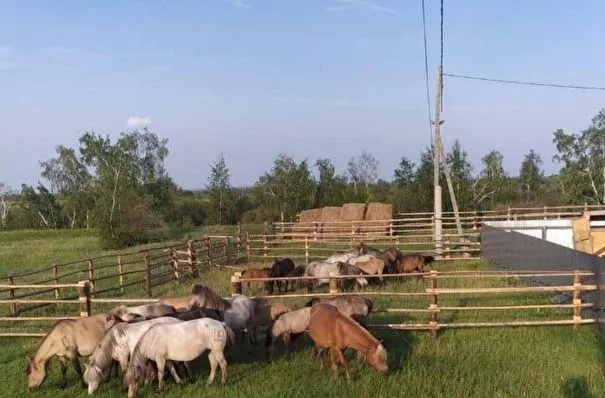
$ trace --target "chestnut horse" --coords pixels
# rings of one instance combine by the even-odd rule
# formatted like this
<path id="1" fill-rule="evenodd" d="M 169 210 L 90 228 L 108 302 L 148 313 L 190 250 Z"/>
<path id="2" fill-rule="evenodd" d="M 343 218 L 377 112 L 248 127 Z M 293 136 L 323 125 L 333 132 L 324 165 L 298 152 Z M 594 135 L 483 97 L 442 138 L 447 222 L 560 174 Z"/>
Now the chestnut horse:
<path id="1" fill-rule="evenodd" d="M 244 282 L 248 279 L 265 278 L 269 278 L 271 273 L 271 268 L 266 267 L 261 269 L 257 268 L 249 268 L 241 272 L 242 282 Z M 267 281 L 263 282 L 245 282 L 249 292 L 251 292 L 250 285 L 252 283 L 263 283 L 264 289 L 267 294 L 271 294 L 273 290 L 273 286 L 271 281 Z"/>
<path id="2" fill-rule="evenodd" d="M 387 352 L 382 344 L 365 329 L 351 318 L 340 313 L 336 307 L 325 303 L 317 303 L 311 309 L 308 327 L 308 334 L 313 341 L 317 350 L 317 357 L 320 361 L 320 369 L 323 369 L 323 354 L 326 349 L 330 350 L 333 376 L 338 377 L 338 361 L 343 365 L 347 379 L 350 380 L 350 375 L 348 369 L 348 364 L 343 354 L 343 350 L 351 347 L 366 357 L 366 361 L 377 370 L 384 373 L 388 371 Z"/>
<path id="3" fill-rule="evenodd" d="M 416 272 L 423 273 L 425 265 L 431 264 L 434 260 L 434 256 L 425 256 L 418 253 L 411 253 L 413 254 L 403 255 L 399 256 L 396 263 L 396 273 L 407 273 Z M 418 276 L 417 279 L 418 280 L 422 279 L 422 276 Z"/>

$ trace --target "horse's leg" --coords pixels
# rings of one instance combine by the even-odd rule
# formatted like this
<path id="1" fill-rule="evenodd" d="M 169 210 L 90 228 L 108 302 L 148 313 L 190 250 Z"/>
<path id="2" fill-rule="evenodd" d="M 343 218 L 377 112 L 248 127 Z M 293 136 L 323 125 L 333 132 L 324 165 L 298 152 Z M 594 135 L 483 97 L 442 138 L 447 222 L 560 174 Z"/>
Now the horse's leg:
<path id="1" fill-rule="evenodd" d="M 195 380 L 193 376 L 193 374 L 191 370 L 190 365 L 188 361 L 185 361 L 184 364 L 186 370 L 187 376 L 190 382 L 193 383 Z"/>
<path id="2" fill-rule="evenodd" d="M 213 351 L 210 351 L 210 352 L 208 356 L 209 361 L 211 370 L 207 381 L 207 385 L 211 385 L 213 382 L 215 375 L 218 362 L 215 356 Z"/>
<path id="3" fill-rule="evenodd" d="M 337 349 L 333 348 L 330 348 L 329 351 L 330 351 L 331 367 L 334 378 L 338 378 L 338 365 L 335 350 Z"/>
<path id="4" fill-rule="evenodd" d="M 319 347 L 316 347 L 317 350 L 316 359 L 319 360 L 320 364 L 320 370 L 323 370 L 324 366 L 323 359 L 323 353 L 324 349 Z"/>
<path id="5" fill-rule="evenodd" d="M 215 354 L 215 358 L 219 365 L 221 369 L 221 383 L 223 386 L 226 382 L 227 376 L 227 362 L 222 351 L 217 351 Z"/>
<path id="6" fill-rule="evenodd" d="M 341 350 L 337 349 L 334 349 L 335 352 L 337 356 L 344 368 L 347 379 L 348 380 L 350 381 L 350 376 L 348 368 L 348 364 Z"/>
<path id="7" fill-rule="evenodd" d="M 66 371 L 67 373 L 67 358 L 63 357 L 59 357 L 61 371 L 62 377 L 59 387 L 63 389 L 67 386 Z"/>
<path id="8" fill-rule="evenodd" d="M 182 381 L 177 372 L 173 361 L 167 361 L 167 365 L 172 376 L 174 380 L 177 384 L 181 384 Z"/>
<path id="9" fill-rule="evenodd" d="M 158 382 L 158 386 L 157 390 L 158 392 L 162 392 L 163 390 L 163 386 L 164 370 L 166 363 L 166 359 L 162 358 L 158 358 L 156 361 L 157 370 Z"/>
<path id="10" fill-rule="evenodd" d="M 86 388 L 87 386 L 85 382 L 84 381 L 82 369 L 77 355 L 77 353 L 75 357 L 71 359 L 71 361 L 83 387 Z"/>

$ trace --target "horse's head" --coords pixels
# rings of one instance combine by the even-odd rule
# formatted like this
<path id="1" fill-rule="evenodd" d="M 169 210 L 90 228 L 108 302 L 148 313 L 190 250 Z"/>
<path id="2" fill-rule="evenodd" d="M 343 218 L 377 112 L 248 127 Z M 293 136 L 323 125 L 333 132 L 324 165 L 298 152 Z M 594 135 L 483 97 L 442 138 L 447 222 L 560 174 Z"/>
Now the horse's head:
<path id="1" fill-rule="evenodd" d="M 27 363 L 26 373 L 28 377 L 28 388 L 31 390 L 38 388 L 42 383 L 45 379 L 47 375 L 45 366 L 40 364 L 34 359 L 30 357 L 27 357 L 28 365 Z"/>
<path id="2" fill-rule="evenodd" d="M 85 370 L 83 374 L 83 378 L 84 382 L 88 385 L 88 395 L 92 395 L 97 389 L 101 381 L 102 377 L 102 372 L 100 368 L 94 364 L 94 360 L 91 360 L 90 364 L 84 363 Z"/>
<path id="3" fill-rule="evenodd" d="M 375 351 L 367 355 L 367 362 L 377 370 L 383 373 L 388 372 L 388 357 L 387 352 L 381 342 L 376 347 Z"/>
<path id="4" fill-rule="evenodd" d="M 322 301 L 320 300 L 321 299 L 316 297 L 312 299 L 305 304 L 305 307 L 312 307 L 316 304 Z"/>

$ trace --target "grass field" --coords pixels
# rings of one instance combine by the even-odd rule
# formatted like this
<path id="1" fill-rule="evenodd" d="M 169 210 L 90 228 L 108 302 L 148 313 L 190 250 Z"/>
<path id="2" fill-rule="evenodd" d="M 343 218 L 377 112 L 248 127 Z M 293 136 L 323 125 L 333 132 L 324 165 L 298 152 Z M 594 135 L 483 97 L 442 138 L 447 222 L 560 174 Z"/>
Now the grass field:
<path id="1" fill-rule="evenodd" d="M 209 370 L 206 355 L 199 358 L 195 365 L 196 383 L 178 387 L 168 381 L 164 395 L 168 397 L 183 397 L 202 394 L 215 397 L 340 397 L 344 396 L 409 397 L 605 397 L 604 344 L 593 326 L 585 326 L 575 332 L 570 325 L 520 328 L 442 329 L 435 340 L 427 332 L 373 331 L 374 336 L 382 340 L 389 353 L 389 373 L 381 376 L 367 366 L 360 366 L 352 359 L 353 382 L 349 385 L 344 380 L 334 381 L 328 367 L 321 373 L 314 359 L 312 345 L 306 336 L 289 359 L 278 356 L 272 364 L 263 363 L 262 343 L 250 354 L 236 347 L 228 354 L 229 375 L 226 387 L 206 387 L 205 383 Z M 97 242 L 92 234 L 79 231 L 62 232 L 0 234 L 0 269 L 12 271 L 74 258 L 102 254 Z M 78 385 L 72 366 L 68 372 L 69 387 L 63 390 L 57 387 L 61 375 L 55 360 L 51 365 L 48 378 L 39 390 L 31 393 L 26 389 L 25 357 L 34 354 L 39 340 L 2 338 L 0 352 L 0 380 L 3 396 L 62 397 L 86 396 L 86 392 Z M 439 320 L 445 322 L 512 320 L 570 319 L 570 311 L 534 310 L 523 312 L 483 312 L 469 311 L 439 314 Z M 411 322 L 426 322 L 426 314 L 408 315 L 379 313 L 383 308 L 426 307 L 426 298 L 399 298 L 373 297 L 376 313 L 370 317 L 370 324 Z M 544 303 L 551 299 L 546 295 L 529 295 L 457 296 L 439 296 L 440 304 L 463 306 Z M 213 268 L 202 270 L 199 281 L 222 293 L 228 293 L 230 270 Z M 462 279 L 438 281 L 440 287 L 478 287 L 507 286 L 517 283 L 512 281 Z M 184 294 L 193 282 L 189 280 L 177 285 L 171 282 L 154 288 L 154 296 Z M 95 394 L 100 397 L 124 397 L 117 379 L 101 386 Z M 423 283 L 411 280 L 402 284 L 391 282 L 383 289 L 397 291 L 419 291 L 425 288 Z M 437 264 L 436 269 L 483 269 L 487 267 L 483 262 L 467 262 Z M 279 299 L 294 308 L 304 305 L 303 299 Z M 139 392 L 139 396 L 155 396 L 153 389 L 145 388 Z M 142 298 L 143 289 L 132 289 L 128 295 Z M 92 309 L 93 313 L 105 309 L 96 305 Z M 62 311 L 75 311 L 72 306 Z M 349 358 L 354 358 L 353 353 L 347 353 Z"/>

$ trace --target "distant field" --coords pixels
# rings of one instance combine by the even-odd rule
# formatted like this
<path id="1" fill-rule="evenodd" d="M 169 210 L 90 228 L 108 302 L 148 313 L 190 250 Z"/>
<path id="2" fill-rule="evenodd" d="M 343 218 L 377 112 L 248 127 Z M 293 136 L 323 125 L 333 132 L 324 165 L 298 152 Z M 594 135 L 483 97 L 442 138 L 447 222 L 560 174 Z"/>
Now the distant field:
<path id="1" fill-rule="evenodd" d="M 353 359 L 352 366 L 353 383 L 334 382 L 329 368 L 319 371 L 309 339 L 305 337 L 299 350 L 288 359 L 281 357 L 271 364 L 262 363 L 263 351 L 260 343 L 251 356 L 235 350 L 228 355 L 229 375 L 226 387 L 205 387 L 205 381 L 209 372 L 207 356 L 203 355 L 195 364 L 196 383 L 180 387 L 167 382 L 165 397 L 182 397 L 204 395 L 216 397 L 397 397 L 605 397 L 605 345 L 593 326 L 585 326 L 576 332 L 569 326 L 527 328 L 442 330 L 436 340 L 426 332 L 374 331 L 375 336 L 383 341 L 389 353 L 390 372 L 387 376 L 378 375 L 368 367 L 358 367 Z M 0 233 L 0 265 L 2 273 L 65 260 L 103 254 L 91 231 L 34 232 Z M 39 391 L 29 392 L 26 387 L 25 356 L 35 354 L 38 339 L 2 339 L 0 353 L 2 396 L 61 397 L 84 397 L 87 393 L 78 385 L 72 366 L 68 369 L 69 388 L 62 390 L 56 388 L 61 375 L 55 361 L 50 369 L 50 375 Z M 439 319 L 445 322 L 459 322 L 569 318 L 569 311 L 535 310 L 523 312 L 485 312 L 469 311 L 439 314 Z M 541 295 L 456 296 L 440 296 L 440 304 L 462 306 L 519 304 L 544 303 L 549 297 Z M 199 281 L 224 294 L 228 294 L 229 278 L 233 271 L 215 268 L 202 270 Z M 377 297 L 373 299 L 377 312 L 384 308 L 427 307 L 427 298 L 397 298 Z M 462 279 L 440 281 L 440 287 L 486 287 L 515 285 L 512 281 Z M 401 315 L 376 312 L 369 321 L 373 324 L 426 321 L 426 314 Z M 186 294 L 193 280 L 187 280 L 178 285 L 171 282 L 154 289 L 154 296 Z M 436 269 L 486 269 L 487 265 L 479 261 L 456 261 L 436 265 Z M 117 379 L 99 388 L 95 395 L 101 397 L 124 397 Z M 390 282 L 385 289 L 396 291 L 419 291 L 425 288 L 424 283 L 411 280 L 402 284 Z M 304 306 L 304 299 L 280 299 L 286 304 L 296 307 Z M 24 326 L 29 330 L 45 330 L 49 326 L 39 323 Z M 143 297 L 142 288 L 127 291 L 128 296 Z M 139 392 L 140 397 L 156 396 L 149 387 Z M 74 313 L 73 305 L 51 313 Z M 94 304 L 92 311 L 97 313 L 107 308 Z M 2 329 L 11 326 L 2 321 Z"/>

